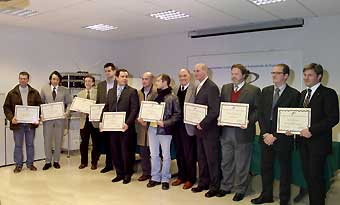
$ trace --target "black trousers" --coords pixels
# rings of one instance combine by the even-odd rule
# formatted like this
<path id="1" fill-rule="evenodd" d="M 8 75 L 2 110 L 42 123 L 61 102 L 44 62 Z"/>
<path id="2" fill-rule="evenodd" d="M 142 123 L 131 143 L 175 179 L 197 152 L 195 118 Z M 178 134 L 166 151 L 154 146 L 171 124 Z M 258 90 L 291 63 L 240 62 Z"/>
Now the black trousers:
<path id="1" fill-rule="evenodd" d="M 94 128 L 91 122 L 89 122 L 88 118 L 87 118 L 83 129 L 80 129 L 81 142 L 80 144 L 81 164 L 89 165 L 88 164 L 88 152 L 89 140 L 91 136 L 92 145 L 91 158 L 91 164 L 96 165 L 99 159 L 99 151 L 98 142 L 99 134 L 99 130 L 98 128 Z"/>
<path id="2" fill-rule="evenodd" d="M 197 139 L 197 152 L 199 171 L 199 179 L 198 186 L 208 188 L 213 191 L 218 191 L 220 186 L 220 171 L 219 148 L 219 142 L 218 135 L 214 129 L 210 129 L 210 133 L 208 134 L 201 131 L 196 131 Z"/>
<path id="3" fill-rule="evenodd" d="M 188 135 L 185 126 L 185 124 L 181 122 L 177 124 L 176 128 L 176 132 L 173 139 L 174 139 L 175 146 L 176 150 L 176 158 L 178 169 L 178 178 L 184 181 L 190 181 L 191 183 L 195 183 L 196 181 L 196 173 L 197 153 L 196 136 L 192 136 Z"/>
<path id="4" fill-rule="evenodd" d="M 269 146 L 262 142 L 261 147 L 262 154 L 261 157 L 261 167 L 262 189 L 262 195 L 266 198 L 272 199 L 273 197 L 274 168 L 274 163 L 277 156 L 279 162 L 280 168 L 280 192 L 279 197 L 281 202 L 288 203 L 290 199 L 291 191 L 291 179 L 292 165 L 291 167 L 292 159 L 291 161 L 293 145 L 289 146 L 282 147 L 278 142 L 274 142 L 275 145 Z"/>
<path id="5" fill-rule="evenodd" d="M 127 130 L 125 134 L 125 132 L 110 132 L 110 144 L 111 148 L 113 165 L 115 166 L 117 176 L 127 177 L 132 176 L 133 172 L 133 168 L 135 159 L 135 145 L 136 147 L 135 140 L 136 142 L 135 137 L 132 133 L 131 131 Z"/>
<path id="6" fill-rule="evenodd" d="M 105 166 L 107 168 L 113 168 L 112 160 L 112 156 L 110 142 L 110 133 L 108 132 L 100 132 L 99 135 L 99 146 L 101 147 L 102 153 L 104 153 L 106 155 Z"/>
<path id="7" fill-rule="evenodd" d="M 302 142 L 300 146 L 300 152 L 304 176 L 307 183 L 307 189 L 308 187 L 310 205 L 324 205 L 325 203 L 326 191 L 326 187 L 324 175 L 324 170 L 327 157 L 327 154 L 322 152 L 321 150 L 311 150 L 307 143 Z"/>

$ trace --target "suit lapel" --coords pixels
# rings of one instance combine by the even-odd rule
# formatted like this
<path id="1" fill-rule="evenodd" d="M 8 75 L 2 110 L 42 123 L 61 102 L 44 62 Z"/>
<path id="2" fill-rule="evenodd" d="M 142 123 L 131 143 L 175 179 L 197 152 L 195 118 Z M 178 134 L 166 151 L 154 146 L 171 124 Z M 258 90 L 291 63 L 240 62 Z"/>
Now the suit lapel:
<path id="1" fill-rule="evenodd" d="M 243 84 L 245 85 L 241 88 L 241 92 L 237 100 L 238 104 L 239 102 L 243 102 L 242 101 L 245 96 L 247 96 L 249 89 L 248 91 L 248 87 L 247 84 Z"/>
<path id="2" fill-rule="evenodd" d="M 120 96 L 117 103 L 118 104 L 127 91 L 127 86 L 125 86 L 121 92 Z M 116 93 L 116 98 L 117 96 L 117 92 Z M 116 90 L 117 91 L 117 87 Z"/>
<path id="3" fill-rule="evenodd" d="M 200 89 L 196 95 L 196 96 L 200 96 L 199 95 L 201 92 L 206 86 L 209 80 L 209 77 L 203 84 Z M 198 87 L 197 87 L 195 91 L 196 93 L 196 91 Z"/>
<path id="4" fill-rule="evenodd" d="M 194 92 L 194 87 L 190 82 L 189 88 L 188 86 L 187 91 L 185 97 L 185 102 L 188 102 L 191 98 L 193 94 L 195 91 Z"/>
<path id="5" fill-rule="evenodd" d="M 287 95 L 289 91 L 289 87 L 287 84 L 286 87 L 280 96 L 275 106 L 278 107 L 282 101 L 282 100 L 286 99 L 286 95 Z"/>
<path id="6" fill-rule="evenodd" d="M 308 106 L 309 108 L 310 106 L 320 95 L 320 90 L 322 89 L 322 85 L 320 83 L 320 85 L 315 91 L 310 100 L 310 102 Z"/>

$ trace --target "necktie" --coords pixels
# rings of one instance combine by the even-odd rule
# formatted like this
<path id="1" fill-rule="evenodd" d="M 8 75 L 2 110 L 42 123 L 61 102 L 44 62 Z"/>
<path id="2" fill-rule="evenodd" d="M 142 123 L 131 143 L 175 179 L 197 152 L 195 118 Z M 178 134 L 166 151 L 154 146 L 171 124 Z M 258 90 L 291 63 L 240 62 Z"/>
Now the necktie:
<path id="1" fill-rule="evenodd" d="M 304 101 L 303 105 L 305 108 L 308 107 L 308 106 L 310 102 L 312 90 L 310 88 L 308 89 L 307 90 L 308 93 L 307 96 Z"/>
<path id="2" fill-rule="evenodd" d="M 119 99 L 120 98 L 122 90 L 123 90 L 123 87 L 118 87 L 117 92 L 117 103 Z"/>
<path id="3" fill-rule="evenodd" d="M 235 84 L 234 87 L 234 92 L 236 93 L 238 90 L 238 85 Z"/>
<path id="4" fill-rule="evenodd" d="M 53 87 L 52 95 L 54 102 L 56 98 L 56 89 L 57 88 Z"/>
<path id="5" fill-rule="evenodd" d="M 184 86 L 181 86 L 181 91 L 184 91 Z"/>
<path id="6" fill-rule="evenodd" d="M 272 120 L 274 108 L 277 103 L 278 100 L 280 96 L 280 90 L 281 89 L 277 88 L 275 89 L 275 93 L 273 97 L 272 108 L 271 114 L 271 118 Z"/>
<path id="7" fill-rule="evenodd" d="M 90 91 L 88 89 L 87 94 L 87 99 L 90 99 Z"/>

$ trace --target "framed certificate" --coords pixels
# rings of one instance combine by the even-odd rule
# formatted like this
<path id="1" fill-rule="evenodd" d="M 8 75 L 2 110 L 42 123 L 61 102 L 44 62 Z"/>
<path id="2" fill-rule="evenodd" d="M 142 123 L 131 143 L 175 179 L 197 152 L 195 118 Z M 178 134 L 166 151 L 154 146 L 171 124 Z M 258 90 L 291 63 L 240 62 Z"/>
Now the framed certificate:
<path id="1" fill-rule="evenodd" d="M 18 123 L 39 123 L 39 113 L 40 107 L 38 106 L 30 106 L 16 105 L 15 108 L 15 117 Z"/>
<path id="2" fill-rule="evenodd" d="M 241 103 L 240 103 L 221 102 L 220 107 L 219 121 L 219 125 L 225 126 L 229 126 L 238 127 L 245 126 L 247 125 L 249 109 L 249 104 Z"/>
<path id="3" fill-rule="evenodd" d="M 91 107 L 90 108 L 89 121 L 91 121 L 95 122 L 100 121 L 103 108 L 104 108 L 105 104 L 93 104 L 89 106 Z"/>
<path id="4" fill-rule="evenodd" d="M 104 112 L 103 115 L 102 122 L 102 126 L 101 131 L 123 131 L 123 127 L 125 122 L 126 112 Z"/>
<path id="5" fill-rule="evenodd" d="M 54 103 L 44 104 L 40 105 L 41 107 L 41 111 L 43 119 L 43 121 L 46 121 L 58 119 L 63 119 L 65 118 L 64 113 L 64 108 L 65 110 L 64 103 L 62 102 L 58 102 Z"/>
<path id="6" fill-rule="evenodd" d="M 71 105 L 70 110 L 74 111 L 79 112 L 90 114 L 90 106 L 96 103 L 96 101 L 83 98 L 77 97 L 76 96 L 73 100 Z"/>
<path id="7" fill-rule="evenodd" d="M 205 117 L 207 115 L 208 107 L 209 106 L 197 104 L 184 102 L 184 123 L 188 124 L 195 125 L 199 124 Z"/>
<path id="8" fill-rule="evenodd" d="M 285 133 L 289 131 L 293 134 L 300 134 L 300 130 L 310 127 L 311 119 L 311 108 L 280 108 L 279 106 L 278 110 L 277 123 L 277 133 Z"/>
<path id="9" fill-rule="evenodd" d="M 161 120 L 163 120 L 165 105 L 164 101 L 160 104 L 156 103 L 158 102 L 150 101 L 142 101 L 141 103 L 139 115 L 139 118 L 142 118 L 144 121 L 149 122 L 155 122 Z"/>

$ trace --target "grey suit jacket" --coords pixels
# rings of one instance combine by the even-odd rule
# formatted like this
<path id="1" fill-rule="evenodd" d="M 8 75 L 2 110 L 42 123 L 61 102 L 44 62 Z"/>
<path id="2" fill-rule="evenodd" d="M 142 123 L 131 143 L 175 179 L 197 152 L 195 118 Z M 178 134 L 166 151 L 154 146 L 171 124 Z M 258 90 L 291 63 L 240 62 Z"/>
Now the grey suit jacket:
<path id="1" fill-rule="evenodd" d="M 251 143 L 256 133 L 256 129 L 255 124 L 258 119 L 258 113 L 261 90 L 257 87 L 253 85 L 247 83 L 241 88 L 241 92 L 239 97 L 238 98 L 237 103 L 244 103 L 249 104 L 248 125 L 246 129 L 236 128 L 236 133 L 237 139 L 239 143 Z M 223 85 L 221 93 L 221 102 L 231 102 L 231 94 L 233 90 L 233 84 L 232 83 Z M 222 134 L 224 135 L 228 134 L 228 129 L 232 128 L 228 126 L 224 126 L 226 127 L 223 127 Z"/>

